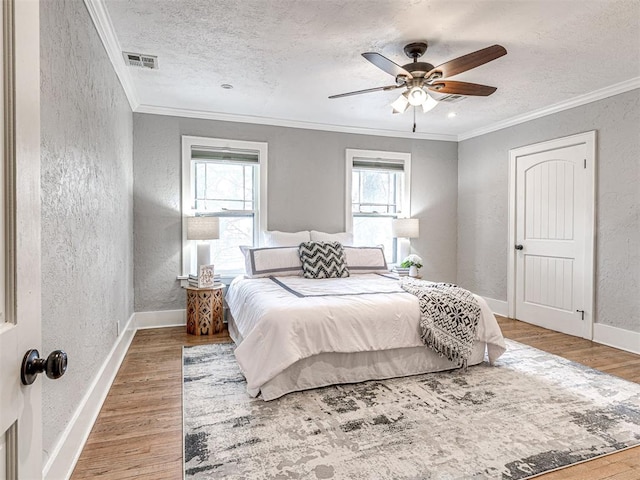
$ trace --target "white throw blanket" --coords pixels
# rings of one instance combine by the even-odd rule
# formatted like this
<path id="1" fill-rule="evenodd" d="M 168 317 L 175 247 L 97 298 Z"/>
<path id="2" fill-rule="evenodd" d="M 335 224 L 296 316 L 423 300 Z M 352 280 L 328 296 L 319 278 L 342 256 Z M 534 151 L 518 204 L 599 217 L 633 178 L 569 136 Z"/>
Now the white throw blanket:
<path id="1" fill-rule="evenodd" d="M 231 284 L 226 299 L 238 330 L 240 344 L 234 352 L 246 380 L 248 392 L 257 396 L 262 385 L 299 360 L 324 352 L 362 352 L 419 346 L 423 345 L 418 327 L 420 314 L 417 298 L 401 289 L 398 280 L 374 274 L 363 274 L 341 279 L 306 279 L 299 277 L 285 277 L 252 279 L 236 278 Z M 483 299 L 475 295 L 482 312 L 476 335 L 478 340 L 487 342 L 489 360 L 492 364 L 505 350 L 505 344 L 495 317 Z"/>

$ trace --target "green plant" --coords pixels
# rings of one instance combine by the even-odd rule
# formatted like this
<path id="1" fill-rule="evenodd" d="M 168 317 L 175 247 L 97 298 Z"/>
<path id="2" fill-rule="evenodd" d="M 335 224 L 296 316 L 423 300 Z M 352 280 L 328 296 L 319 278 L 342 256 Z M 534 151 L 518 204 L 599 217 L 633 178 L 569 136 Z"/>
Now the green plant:
<path id="1" fill-rule="evenodd" d="M 408 268 L 412 266 L 414 266 L 417 268 L 422 268 L 423 264 L 422 265 L 422 260 L 418 255 L 412 254 L 411 254 L 404 259 L 401 264 L 400 264 L 402 268 Z"/>

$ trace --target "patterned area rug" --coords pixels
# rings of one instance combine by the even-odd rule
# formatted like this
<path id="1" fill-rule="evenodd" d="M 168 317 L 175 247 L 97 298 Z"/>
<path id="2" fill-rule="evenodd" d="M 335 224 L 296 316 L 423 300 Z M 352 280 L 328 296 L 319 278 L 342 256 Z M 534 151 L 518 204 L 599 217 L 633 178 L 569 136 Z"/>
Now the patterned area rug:
<path id="1" fill-rule="evenodd" d="M 329 387 L 291 394 L 270 402 L 250 398 L 245 391 L 245 381 L 238 368 L 230 344 L 184 347 L 184 444 L 185 478 L 190 479 L 461 479 L 521 479 L 640 444 L 640 386 L 509 340 L 508 350 L 493 368 L 483 364 L 461 371 L 447 372 Z"/>

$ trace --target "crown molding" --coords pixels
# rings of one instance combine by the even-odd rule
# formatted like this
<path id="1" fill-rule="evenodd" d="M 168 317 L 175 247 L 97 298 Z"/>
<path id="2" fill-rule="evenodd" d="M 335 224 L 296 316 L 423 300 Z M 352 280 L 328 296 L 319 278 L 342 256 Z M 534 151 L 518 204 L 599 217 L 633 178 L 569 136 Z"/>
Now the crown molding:
<path id="1" fill-rule="evenodd" d="M 122 53 L 122 49 L 116 35 L 111 21 L 103 0 L 83 0 L 105 49 L 124 91 L 132 111 L 135 111 L 139 104 L 138 96 L 135 89 L 132 79 L 123 60 Z"/>
<path id="2" fill-rule="evenodd" d="M 640 77 L 636 77 L 631 79 L 561 102 L 521 115 L 474 130 L 462 133 L 457 136 L 457 140 L 461 141 L 513 126 L 546 116 L 613 96 L 640 88 Z"/>
<path id="3" fill-rule="evenodd" d="M 191 118 L 255 124 L 304 129 L 377 136 L 416 139 L 421 139 L 454 142 L 458 141 L 456 135 L 441 134 L 417 133 L 389 130 L 344 126 L 265 117 L 222 113 L 215 112 L 148 105 L 139 105 L 133 112 L 140 113 Z"/>
<path id="4" fill-rule="evenodd" d="M 375 129 L 289 120 L 265 117 L 230 114 L 215 112 L 148 105 L 139 105 L 132 110 L 136 113 L 144 113 L 160 115 L 256 124 L 346 133 L 402 138 L 457 142 L 479 136 L 583 105 L 640 88 L 640 76 L 632 79 L 607 87 L 537 110 L 486 126 L 480 129 L 473 130 L 456 135 L 450 134 L 415 133 L 391 130 Z"/>
<path id="5" fill-rule="evenodd" d="M 360 127 L 355 127 L 255 116 L 251 116 L 149 105 L 141 105 L 131 76 L 122 58 L 122 50 L 103 0 L 83 0 L 124 91 L 133 112 L 172 116 L 257 124 L 365 135 L 458 142 L 530 121 L 539 118 L 640 88 L 640 76 L 598 90 L 521 115 L 473 130 L 457 134 L 444 134 L 418 133 Z"/>

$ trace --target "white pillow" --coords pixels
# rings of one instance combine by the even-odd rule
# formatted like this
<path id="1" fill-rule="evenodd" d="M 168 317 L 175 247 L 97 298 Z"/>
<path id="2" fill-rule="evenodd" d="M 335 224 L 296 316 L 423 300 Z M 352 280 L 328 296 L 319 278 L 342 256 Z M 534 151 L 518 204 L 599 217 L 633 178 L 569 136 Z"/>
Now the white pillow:
<path id="1" fill-rule="evenodd" d="M 270 247 L 300 246 L 298 244 L 310 241 L 310 235 L 309 231 L 301 231 L 293 233 L 277 231 L 265 231 L 264 234 L 265 246 Z"/>
<path id="2" fill-rule="evenodd" d="M 387 273 L 389 270 L 385 259 L 383 246 L 371 247 L 356 247 L 344 246 L 343 249 L 346 259 L 347 266 L 350 272 L 355 274 L 360 273 Z"/>
<path id="3" fill-rule="evenodd" d="M 303 272 L 297 246 L 293 247 L 274 247 L 270 248 L 239 246 L 245 257 L 245 273 L 248 278 L 258 278 L 272 276 L 301 276 Z"/>
<path id="4" fill-rule="evenodd" d="M 312 230 L 310 233 L 311 241 L 335 242 L 335 241 L 339 242 L 344 246 L 349 246 L 353 245 L 353 234 L 346 232 L 335 233 L 333 234 Z"/>

